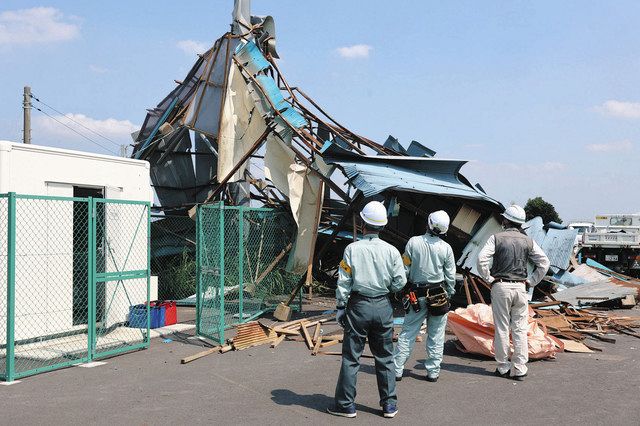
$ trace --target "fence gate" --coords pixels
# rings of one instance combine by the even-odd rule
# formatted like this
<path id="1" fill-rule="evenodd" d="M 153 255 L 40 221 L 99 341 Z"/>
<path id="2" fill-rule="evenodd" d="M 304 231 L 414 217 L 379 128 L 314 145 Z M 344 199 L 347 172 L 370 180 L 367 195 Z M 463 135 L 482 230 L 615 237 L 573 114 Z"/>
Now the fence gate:
<path id="1" fill-rule="evenodd" d="M 293 245 L 296 226 L 289 212 L 274 209 L 228 206 L 219 203 L 199 206 L 197 216 L 197 244 L 196 263 L 197 285 L 197 334 L 220 342 L 224 341 L 224 330 L 234 325 L 251 320 L 267 311 L 275 309 L 278 303 L 286 299 L 301 277 L 286 271 L 286 264 Z M 299 309 L 300 299 L 292 308 Z"/>
<path id="2" fill-rule="evenodd" d="M 0 368 L 0 378 L 7 381 L 88 361 L 98 358 L 149 346 L 149 223 L 150 203 L 75 197 L 30 196 L 11 193 L 0 195 Z"/>

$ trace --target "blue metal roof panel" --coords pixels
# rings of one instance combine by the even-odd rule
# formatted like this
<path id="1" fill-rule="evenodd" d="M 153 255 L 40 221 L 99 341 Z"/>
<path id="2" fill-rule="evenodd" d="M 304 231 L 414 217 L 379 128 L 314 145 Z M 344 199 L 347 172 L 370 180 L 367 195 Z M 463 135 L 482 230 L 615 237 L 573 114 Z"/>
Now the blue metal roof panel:
<path id="1" fill-rule="evenodd" d="M 253 75 L 269 67 L 270 64 L 262 54 L 255 43 L 250 41 L 243 45 L 240 45 L 236 48 L 235 55 L 239 62 Z"/>
<path id="2" fill-rule="evenodd" d="M 263 75 L 258 75 L 256 79 L 274 106 L 280 113 L 290 126 L 297 128 L 305 126 L 307 122 L 301 114 L 296 111 L 288 101 L 284 99 L 282 93 L 275 82 L 271 77 Z M 267 111 L 271 111 L 275 114 L 268 102 L 263 102 L 263 106 Z M 282 119 L 277 115 L 276 120 L 283 124 Z"/>
<path id="3" fill-rule="evenodd" d="M 324 161 L 330 164 L 335 164 L 341 167 L 346 175 L 356 187 L 362 191 L 365 197 L 369 197 L 390 189 L 455 197 L 486 201 L 502 209 L 500 203 L 473 187 L 459 172 L 460 168 L 467 162 L 463 160 L 454 160 L 419 157 L 393 156 L 362 156 L 356 153 L 344 149 L 331 142 L 327 142 L 321 151 Z"/>

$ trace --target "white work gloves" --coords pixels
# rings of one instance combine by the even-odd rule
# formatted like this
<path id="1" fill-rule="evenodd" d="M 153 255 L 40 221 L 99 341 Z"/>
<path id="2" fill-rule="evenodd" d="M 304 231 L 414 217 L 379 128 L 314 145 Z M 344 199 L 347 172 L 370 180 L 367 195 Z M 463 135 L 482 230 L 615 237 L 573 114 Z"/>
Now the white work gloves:
<path id="1" fill-rule="evenodd" d="M 346 315 L 345 308 L 337 308 L 336 315 L 336 320 L 341 327 L 344 328 L 346 324 Z"/>

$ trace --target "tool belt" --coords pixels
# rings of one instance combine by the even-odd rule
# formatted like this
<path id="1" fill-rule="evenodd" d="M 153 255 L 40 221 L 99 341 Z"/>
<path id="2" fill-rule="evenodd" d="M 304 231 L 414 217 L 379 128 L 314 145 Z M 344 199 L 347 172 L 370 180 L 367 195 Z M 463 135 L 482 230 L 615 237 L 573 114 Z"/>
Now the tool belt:
<path id="1" fill-rule="evenodd" d="M 447 294 L 443 286 L 444 282 L 438 283 L 420 285 L 410 284 L 405 290 L 405 295 L 403 299 L 403 307 L 407 313 L 412 307 L 415 312 L 419 312 L 421 308 L 417 299 L 421 297 L 425 298 L 428 314 L 435 316 L 440 316 L 445 314 L 449 311 L 450 305 Z"/>

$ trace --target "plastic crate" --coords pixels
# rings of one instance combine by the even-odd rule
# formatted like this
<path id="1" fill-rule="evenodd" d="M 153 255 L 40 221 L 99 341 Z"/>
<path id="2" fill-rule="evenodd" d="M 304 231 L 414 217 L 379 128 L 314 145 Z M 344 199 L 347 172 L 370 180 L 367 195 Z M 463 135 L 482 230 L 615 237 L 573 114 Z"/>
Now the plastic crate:
<path id="1" fill-rule="evenodd" d="M 129 327 L 134 328 L 147 328 L 146 313 L 147 305 L 141 304 L 139 305 L 131 306 L 129 310 Z M 165 322 L 165 306 L 151 306 L 150 311 L 150 327 L 151 329 L 163 327 Z"/>
<path id="2" fill-rule="evenodd" d="M 177 322 L 177 305 L 175 301 L 154 301 L 156 302 L 151 302 L 151 306 L 158 307 L 164 307 L 165 309 L 164 325 L 166 326 L 176 324 Z"/>

